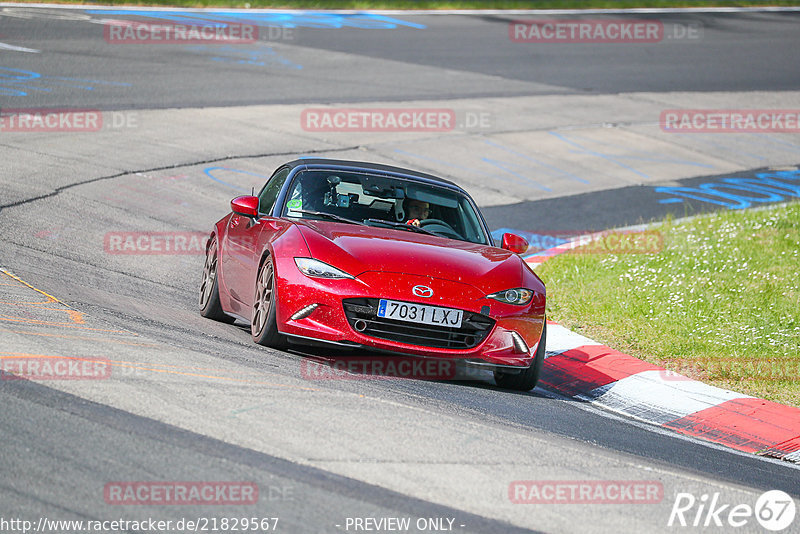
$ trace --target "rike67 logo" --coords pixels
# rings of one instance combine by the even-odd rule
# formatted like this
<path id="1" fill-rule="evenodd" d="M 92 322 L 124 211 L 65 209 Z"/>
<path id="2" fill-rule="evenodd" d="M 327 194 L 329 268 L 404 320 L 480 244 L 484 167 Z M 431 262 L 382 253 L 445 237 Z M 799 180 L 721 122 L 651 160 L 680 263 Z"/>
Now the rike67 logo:
<path id="1" fill-rule="evenodd" d="M 737 528 L 752 524 L 753 517 L 765 530 L 776 532 L 785 530 L 795 521 L 796 505 L 791 496 L 781 490 L 771 490 L 760 495 L 753 506 L 742 503 L 738 504 L 723 502 L 718 492 L 711 495 L 704 494 L 697 498 L 692 493 L 678 493 L 674 503 L 667 523 L 667 527 L 680 526 Z"/>

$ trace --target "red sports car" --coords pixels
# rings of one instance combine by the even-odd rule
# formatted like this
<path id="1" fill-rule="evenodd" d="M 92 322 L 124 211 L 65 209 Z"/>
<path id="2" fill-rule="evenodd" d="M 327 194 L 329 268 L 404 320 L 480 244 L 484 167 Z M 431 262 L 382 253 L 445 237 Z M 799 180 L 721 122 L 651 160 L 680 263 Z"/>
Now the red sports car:
<path id="1" fill-rule="evenodd" d="M 216 223 L 209 240 L 198 302 L 204 317 L 231 322 L 236 318 L 249 322 L 254 342 L 281 349 L 288 342 L 330 344 L 432 358 L 457 359 L 469 366 L 485 366 L 493 370 L 498 386 L 526 391 L 536 386 L 545 355 L 545 285 L 518 255 L 527 249 L 527 241 L 513 234 L 503 234 L 501 246 L 497 248 L 475 203 L 465 191 L 448 180 L 405 169 L 371 163 L 318 159 L 299 159 L 279 167 L 256 196 L 241 196 L 231 201 L 232 212 Z"/>

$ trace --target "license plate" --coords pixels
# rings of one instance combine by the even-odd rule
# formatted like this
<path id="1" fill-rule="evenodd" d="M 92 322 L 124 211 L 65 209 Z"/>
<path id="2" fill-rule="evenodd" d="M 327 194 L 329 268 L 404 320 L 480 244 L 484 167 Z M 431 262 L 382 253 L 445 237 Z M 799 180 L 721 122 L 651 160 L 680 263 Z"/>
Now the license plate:
<path id="1" fill-rule="evenodd" d="M 464 311 L 460 310 L 382 299 L 380 299 L 377 315 L 384 318 L 422 324 L 460 328 Z"/>

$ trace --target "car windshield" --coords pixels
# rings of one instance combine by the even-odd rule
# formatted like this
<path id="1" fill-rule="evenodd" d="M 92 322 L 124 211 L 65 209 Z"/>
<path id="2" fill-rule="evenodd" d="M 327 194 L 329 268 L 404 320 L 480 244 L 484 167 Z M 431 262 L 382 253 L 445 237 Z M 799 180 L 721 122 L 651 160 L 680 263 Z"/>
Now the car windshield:
<path id="1" fill-rule="evenodd" d="M 333 220 L 341 222 L 396 229 L 400 231 L 420 232 L 480 244 L 490 244 L 473 204 L 466 195 L 449 189 L 394 177 L 362 173 L 311 170 L 299 172 L 292 181 L 281 215 L 287 217 Z"/>

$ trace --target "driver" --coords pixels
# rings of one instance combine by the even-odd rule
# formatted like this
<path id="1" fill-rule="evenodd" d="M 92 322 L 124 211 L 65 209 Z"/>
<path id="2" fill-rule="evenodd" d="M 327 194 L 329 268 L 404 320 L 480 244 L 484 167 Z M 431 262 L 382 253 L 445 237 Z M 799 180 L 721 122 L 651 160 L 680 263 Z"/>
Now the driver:
<path id="1" fill-rule="evenodd" d="M 420 221 L 428 218 L 431 211 L 429 203 L 413 199 L 406 199 L 404 207 L 407 219 L 406 223 L 415 226 L 420 226 Z"/>

